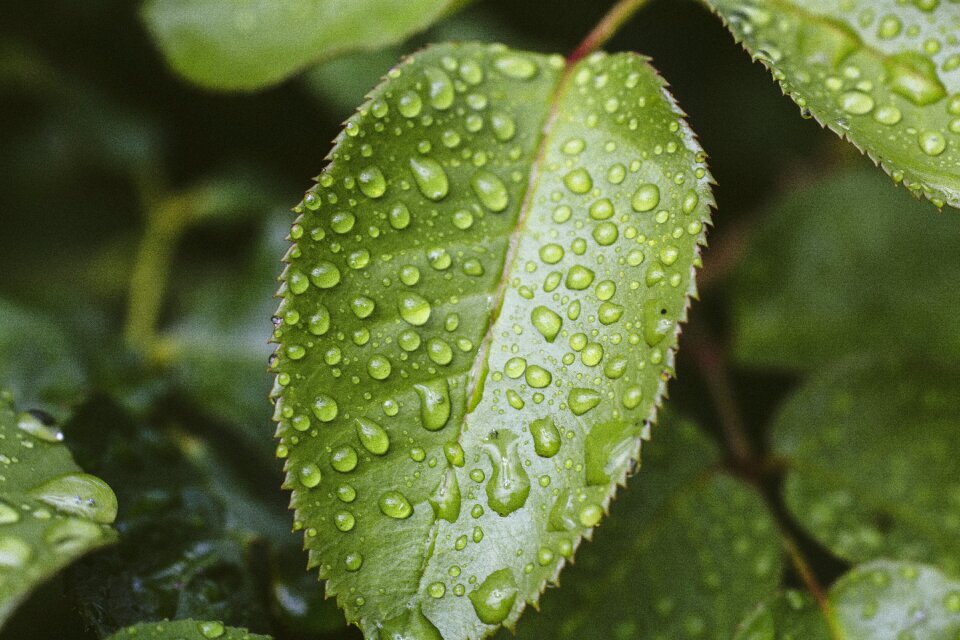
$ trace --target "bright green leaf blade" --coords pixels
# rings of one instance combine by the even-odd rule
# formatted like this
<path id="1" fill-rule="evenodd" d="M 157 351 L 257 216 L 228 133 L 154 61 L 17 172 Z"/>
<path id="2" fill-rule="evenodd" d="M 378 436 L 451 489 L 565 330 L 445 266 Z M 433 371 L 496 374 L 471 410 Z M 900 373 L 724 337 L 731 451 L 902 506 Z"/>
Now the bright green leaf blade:
<path id="1" fill-rule="evenodd" d="M 729 638 L 743 615 L 779 584 L 782 561 L 781 545 L 776 526 L 761 497 L 754 490 L 718 470 L 720 455 L 709 439 L 690 424 L 663 419 L 654 430 L 654 441 L 643 446 L 643 466 L 631 483 L 637 486 L 623 494 L 612 506 L 611 518 L 579 553 L 576 564 L 564 573 L 561 589 L 545 593 L 540 614 L 530 614 L 519 624 L 519 640 L 540 639 L 680 638 L 689 637 Z"/>
<path id="2" fill-rule="evenodd" d="M 941 208 L 945 203 L 960 208 L 960 8 L 954 0 L 874 0 L 868 4 L 827 0 L 706 0 L 720 15 L 737 40 L 758 60 L 771 70 L 787 95 L 831 130 L 854 144 L 914 193 L 924 195 Z"/>
<path id="3" fill-rule="evenodd" d="M 931 353 L 949 359 L 960 360 L 960 305 L 955 288 L 960 276 L 960 224 L 887 186 L 883 177 L 865 168 L 844 172 L 794 192 L 765 215 L 744 251 L 745 258 L 734 279 L 734 352 L 739 361 L 753 365 L 815 370 L 843 355 L 862 352 Z"/>
<path id="4" fill-rule="evenodd" d="M 116 497 L 106 483 L 92 475 L 86 474 L 74 463 L 58 429 L 31 413 L 16 413 L 10 393 L 0 392 L 0 462 L 4 471 L 0 475 L 0 608 L 0 626 L 4 623 L 19 604 L 33 589 L 85 553 L 113 542 L 117 536 L 108 525 L 114 521 L 117 511 Z"/>
<path id="5" fill-rule="evenodd" d="M 476 638 L 515 621 L 600 519 L 617 483 L 623 481 L 639 449 L 644 422 L 653 416 L 671 372 L 679 320 L 683 320 L 711 199 L 702 153 L 653 70 L 638 55 L 594 56 L 565 71 L 562 59 L 513 52 L 501 46 L 450 45 L 429 49 L 396 68 L 340 134 L 329 165 L 298 209 L 280 295 L 275 416 L 298 530 L 305 530 L 310 559 L 348 614 L 371 636 L 378 627 L 430 630 L 451 638 Z M 554 554 L 550 563 L 537 562 L 541 547 Z"/>
<path id="6" fill-rule="evenodd" d="M 138 624 L 113 634 L 107 640 L 270 640 L 269 636 L 250 633 L 244 629 L 226 627 L 219 622 L 213 621 L 175 620 L 177 621 L 147 622 Z"/>
<path id="7" fill-rule="evenodd" d="M 828 599 L 832 613 L 834 634 L 830 634 L 826 618 L 809 596 L 791 591 L 763 604 L 745 620 L 734 640 L 827 640 L 831 638 L 882 640 L 902 640 L 906 638 L 929 640 L 955 640 L 960 632 L 960 582 L 950 579 L 934 567 L 914 563 L 879 560 L 855 568 L 840 579 L 830 590 Z"/>
<path id="8" fill-rule="evenodd" d="M 218 0 L 147 0 L 141 13 L 145 24 L 172 68 L 191 81 L 209 88 L 225 90 L 253 90 L 274 84 L 314 63 L 346 52 L 374 48 L 398 42 L 408 35 L 424 28 L 464 4 L 464 0 L 303 0 L 222 2 Z"/>
<path id="9" fill-rule="evenodd" d="M 773 427 L 772 444 L 777 454 L 784 457 L 787 469 L 784 485 L 786 506 L 802 526 L 838 556 L 856 562 L 885 557 L 931 562 L 956 575 L 960 575 L 960 458 L 955 454 L 960 448 L 960 371 L 954 367 L 940 367 L 932 363 L 857 361 L 828 370 L 805 386 L 789 401 Z"/>

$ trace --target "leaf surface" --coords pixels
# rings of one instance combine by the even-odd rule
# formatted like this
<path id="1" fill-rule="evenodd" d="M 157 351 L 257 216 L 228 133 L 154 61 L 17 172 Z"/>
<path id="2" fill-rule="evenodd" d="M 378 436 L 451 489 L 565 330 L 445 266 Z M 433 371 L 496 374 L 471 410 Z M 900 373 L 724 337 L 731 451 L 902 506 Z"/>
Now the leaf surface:
<path id="1" fill-rule="evenodd" d="M 802 109 L 870 156 L 897 182 L 930 199 L 936 206 L 960 206 L 960 6 L 953 0 L 876 0 L 868 3 L 842 2 L 835 0 L 706 0 L 755 60 L 769 68 L 784 90 Z"/>
<path id="2" fill-rule="evenodd" d="M 85 553 L 113 542 L 116 536 L 110 526 L 117 514 L 117 500 L 109 486 L 97 477 L 84 473 L 74 462 L 62 439 L 62 434 L 41 415 L 28 412 L 16 413 L 10 393 L 0 392 L 0 498 L 0 626 L 6 621 L 14 610 L 33 589 Z"/>
<path id="3" fill-rule="evenodd" d="M 960 582 L 950 579 L 934 567 L 916 563 L 879 560 L 856 567 L 837 581 L 830 590 L 828 599 L 832 614 L 830 624 L 808 595 L 797 592 L 788 592 L 763 604 L 745 620 L 734 640 L 788 639 L 817 640 L 840 639 L 901 640 L 906 637 L 927 640 L 954 640 L 960 632 Z"/>
<path id="4" fill-rule="evenodd" d="M 250 633 L 244 629 L 229 627 L 225 627 L 222 623 L 215 621 L 175 620 L 176 621 L 146 622 L 131 626 L 110 636 L 107 640 L 270 640 L 269 636 Z"/>
<path id="5" fill-rule="evenodd" d="M 615 501 L 609 521 L 579 553 L 576 564 L 563 574 L 562 588 L 545 593 L 540 614 L 530 614 L 520 623 L 517 635 L 520 640 L 543 638 L 571 639 L 648 638 L 730 638 L 742 616 L 779 584 L 783 556 L 776 526 L 762 498 L 751 488 L 721 471 L 718 448 L 692 424 L 663 416 L 655 428 L 653 441 L 643 446 L 643 466 L 631 482 L 634 486 Z"/>
<path id="6" fill-rule="evenodd" d="M 824 372 L 799 391 L 787 404 L 773 428 L 772 445 L 788 466 L 783 488 L 787 507 L 801 525 L 835 554 L 854 563 L 884 557 L 933 563 L 954 575 L 960 575 L 960 459 L 955 455 L 960 445 L 960 373 L 955 366 L 938 366 L 931 361 L 851 361 Z"/>
<path id="7" fill-rule="evenodd" d="M 142 19 L 170 65 L 184 77 L 205 87 L 224 90 L 253 90 L 274 84 L 316 62 L 350 51 L 375 48 L 401 41 L 404 37 L 424 28 L 464 4 L 464 0 L 245 0 L 238 2 L 222 2 L 218 0 L 147 0 L 142 9 Z"/>
<path id="8" fill-rule="evenodd" d="M 655 72 L 637 55 L 597 55 L 565 68 L 562 59 L 472 44 L 433 47 L 400 64 L 347 123 L 321 176 L 298 208 L 280 291 L 275 418 L 298 530 L 304 531 L 311 562 L 348 614 L 367 634 L 402 632 L 475 639 L 516 621 L 600 520 L 615 489 L 635 463 L 645 422 L 652 419 L 672 370 L 678 323 L 684 318 L 712 196 L 702 153 Z M 549 563 L 537 561 L 544 548 L 553 555 Z"/>
<path id="9" fill-rule="evenodd" d="M 960 276 L 960 224 L 885 185 L 883 177 L 866 167 L 847 170 L 791 193 L 764 215 L 744 250 L 744 259 L 734 278 L 734 350 L 736 358 L 745 364 L 814 371 L 842 356 L 859 353 L 884 353 L 931 354 L 947 359 L 960 360 L 960 301 L 955 288 Z"/>

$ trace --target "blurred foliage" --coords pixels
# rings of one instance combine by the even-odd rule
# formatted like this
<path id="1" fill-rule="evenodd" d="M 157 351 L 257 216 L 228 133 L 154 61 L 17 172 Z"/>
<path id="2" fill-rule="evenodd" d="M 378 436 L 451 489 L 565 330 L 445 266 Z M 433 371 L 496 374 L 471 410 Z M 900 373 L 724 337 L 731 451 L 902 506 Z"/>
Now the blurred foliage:
<path id="1" fill-rule="evenodd" d="M 172 75 L 140 20 L 138 2 L 46 0 L 0 4 L 0 164 L 5 170 L 0 197 L 0 387 L 15 391 L 19 404 L 67 417 L 66 440 L 83 469 L 101 475 L 117 490 L 119 545 L 94 554 L 27 600 L 0 638 L 95 639 L 140 620 L 174 616 L 216 620 L 284 640 L 356 637 L 307 571 L 280 489 L 280 466 L 273 458 L 266 364 L 274 288 L 290 207 L 321 168 L 331 140 L 367 91 L 400 57 L 431 41 L 476 38 L 539 51 L 570 51 L 607 9 L 607 2 L 476 3 L 403 44 L 326 63 L 257 94 L 226 95 L 204 92 Z M 614 506 L 614 516 L 581 551 L 582 563 L 563 575 L 561 592 L 546 594 L 543 614 L 528 613 L 519 628 L 554 628 L 563 613 L 589 627 L 565 601 L 606 581 L 599 549 L 628 553 L 643 543 L 642 509 L 668 511 L 652 495 L 712 464 L 717 490 L 746 494 L 751 514 L 763 496 L 788 551 L 778 590 L 803 591 L 806 567 L 833 599 L 848 598 L 858 616 L 871 601 L 893 630 L 911 606 L 957 635 L 954 564 L 897 540 L 926 521 L 914 543 L 943 549 L 957 495 L 944 478 L 955 469 L 958 414 L 929 404 L 956 397 L 959 363 L 958 212 L 917 204 L 830 133 L 801 118 L 759 65 L 751 65 L 716 18 L 694 0 L 661 0 L 646 7 L 606 47 L 650 54 L 709 153 L 719 206 L 701 278 L 701 301 L 693 307 L 670 391 L 672 412 L 689 416 L 720 449 L 696 465 L 695 447 L 678 455 L 660 426 L 644 449 L 651 471 Z M 131 277 L 142 272 L 145 241 L 161 210 L 199 191 L 207 193 L 210 214 L 180 217 L 157 279 L 146 276 L 134 290 L 156 294 L 135 341 L 130 340 Z M 713 575 L 739 575 L 726 554 L 714 570 L 691 561 L 682 575 L 699 574 L 681 601 L 708 599 Z M 657 606 L 649 584 L 618 591 L 609 611 Z M 764 629 L 801 607 L 821 619 L 805 595 L 788 596 L 760 623 Z M 853 491 L 870 498 L 836 520 L 818 507 Z M 749 436 L 748 460 L 730 446 L 729 428 L 739 420 Z M 640 567 L 662 581 L 656 562 L 683 562 L 677 549 Z M 851 564 L 883 555 L 886 563 L 920 558 L 930 566 Z M 736 615 L 756 593 L 739 591 L 723 619 Z M 880 542 L 870 554 L 848 551 L 864 535 Z M 921 576 L 929 592 L 901 586 L 906 574 Z M 713 493 L 701 509 L 724 507 Z M 680 439 L 690 428 L 664 423 Z M 620 626 L 626 637 L 638 637 L 637 627 Z"/>

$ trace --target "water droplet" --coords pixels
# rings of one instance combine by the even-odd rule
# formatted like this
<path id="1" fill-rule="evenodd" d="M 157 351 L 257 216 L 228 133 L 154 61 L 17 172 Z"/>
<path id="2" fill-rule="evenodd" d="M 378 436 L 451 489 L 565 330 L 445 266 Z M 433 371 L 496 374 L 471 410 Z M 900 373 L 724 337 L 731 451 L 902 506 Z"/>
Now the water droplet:
<path id="1" fill-rule="evenodd" d="M 651 299 L 644 302 L 644 322 L 643 331 L 644 339 L 650 347 L 656 346 L 673 331 L 673 322 L 669 316 L 666 309 L 659 300 Z"/>
<path id="2" fill-rule="evenodd" d="M 371 453 L 375 455 L 384 455 L 389 449 L 390 443 L 389 436 L 382 426 L 374 421 L 367 418 L 356 418 L 356 428 L 357 434 L 363 447 Z"/>
<path id="3" fill-rule="evenodd" d="M 510 141 L 514 138 L 516 131 L 516 126 L 514 120 L 504 113 L 498 112 L 493 112 L 490 117 L 491 128 L 496 138 L 502 142 Z"/>
<path id="4" fill-rule="evenodd" d="M 357 296 L 351 300 L 350 305 L 352 311 L 358 319 L 364 319 L 370 316 L 374 311 L 376 306 L 375 301 L 368 297 L 364 296 Z"/>
<path id="5" fill-rule="evenodd" d="M 389 359 L 384 356 L 379 355 L 375 355 L 368 360 L 367 365 L 367 371 L 371 378 L 381 381 L 387 379 L 390 375 L 392 371 L 392 366 Z"/>
<path id="6" fill-rule="evenodd" d="M 430 502 L 434 511 L 435 517 L 454 522 L 459 518 L 461 506 L 461 496 L 459 484 L 456 473 L 452 469 L 448 469 L 430 498 Z"/>
<path id="7" fill-rule="evenodd" d="M 379 634 L 380 640 L 444 640 L 437 628 L 426 618 L 419 608 L 408 609 L 399 615 L 384 622 Z"/>
<path id="8" fill-rule="evenodd" d="M 544 337 L 547 341 L 552 343 L 558 334 L 562 326 L 562 320 L 560 316 L 553 311 L 546 307 L 541 305 L 534 308 L 531 313 L 531 321 L 535 327 Z"/>
<path id="9" fill-rule="evenodd" d="M 42 417 L 31 412 L 24 412 L 17 417 L 17 427 L 21 430 L 42 441 L 53 443 L 57 443 L 63 441 L 63 434 L 59 429 L 52 425 L 49 420 L 42 419 Z"/>
<path id="10" fill-rule="evenodd" d="M 334 524 L 341 532 L 349 532 L 354 528 L 356 521 L 355 516 L 348 511 L 340 511 L 334 515 Z"/>
<path id="11" fill-rule="evenodd" d="M 595 504 L 587 504 L 582 507 L 579 513 L 578 519 L 581 525 L 585 527 L 592 527 L 597 525 L 602 518 L 603 513 L 601 507 Z"/>
<path id="12" fill-rule="evenodd" d="M 89 521 L 73 518 L 55 521 L 44 531 L 44 538 L 45 542 L 55 548 L 57 552 L 72 555 L 82 552 L 89 547 L 90 542 L 99 539 L 103 533 L 100 526 Z"/>
<path id="13" fill-rule="evenodd" d="M 613 204 L 609 199 L 603 198 L 592 203 L 589 209 L 589 214 L 592 219 L 597 220 L 606 220 L 610 218 L 614 215 L 615 211 Z"/>
<path id="14" fill-rule="evenodd" d="M 455 95 L 453 83 L 448 75 L 443 71 L 435 67 L 428 67 L 424 72 L 428 82 L 429 88 L 429 100 L 432 107 L 439 110 L 447 110 L 453 103 Z"/>
<path id="15" fill-rule="evenodd" d="M 338 411 L 338 406 L 336 402 L 332 397 L 322 394 L 315 399 L 312 409 L 315 416 L 322 422 L 329 422 L 336 418 Z"/>
<path id="16" fill-rule="evenodd" d="M 583 290 L 589 287 L 592 283 L 595 277 L 595 273 L 590 269 L 581 265 L 575 265 L 568 271 L 565 283 L 566 287 L 573 290 Z"/>
<path id="17" fill-rule="evenodd" d="M 430 431 L 436 431 L 443 428 L 447 423 L 450 417 L 451 407 L 448 384 L 445 377 L 413 385 L 420 399 L 421 416 L 423 427 Z"/>
<path id="18" fill-rule="evenodd" d="M 214 639 L 219 638 L 225 634 L 225 627 L 219 622 L 201 622 L 197 624 L 197 628 L 204 637 L 210 639 Z"/>
<path id="19" fill-rule="evenodd" d="M 879 123 L 890 126 L 897 124 L 902 120 L 902 113 L 896 106 L 890 105 L 885 105 L 878 108 L 874 113 L 874 119 Z"/>
<path id="20" fill-rule="evenodd" d="M 32 555 L 32 550 L 27 543 L 18 538 L 8 536 L 0 537 L 0 569 L 17 569 L 24 566 L 30 559 Z"/>
<path id="21" fill-rule="evenodd" d="M 453 358 L 453 351 L 449 344 L 440 338 L 432 338 L 428 340 L 427 349 L 428 357 L 435 363 L 441 365 L 449 365 Z"/>
<path id="22" fill-rule="evenodd" d="M 398 110 L 405 118 L 412 118 L 417 116 L 421 112 L 422 106 L 422 101 L 419 95 L 415 91 L 409 90 L 401 94 L 398 101 Z"/>
<path id="23" fill-rule="evenodd" d="M 562 146 L 563 153 L 570 155 L 576 155 L 582 152 L 585 148 L 585 141 L 581 138 L 573 138 L 566 141 Z"/>
<path id="24" fill-rule="evenodd" d="M 493 212 L 501 212 L 507 208 L 509 201 L 509 195 L 506 186 L 500 178 L 491 172 L 485 171 L 479 171 L 472 176 L 470 181 L 472 189 L 484 206 Z"/>
<path id="25" fill-rule="evenodd" d="M 660 203 L 660 192 L 658 186 L 650 182 L 639 187 L 632 198 L 631 203 L 632 208 L 638 212 L 647 212 L 653 210 Z"/>
<path id="26" fill-rule="evenodd" d="M 546 458 L 552 457 L 559 451 L 561 444 L 561 437 L 554 421 L 551 417 L 546 417 L 535 420 L 530 423 L 530 432 L 534 442 L 535 453 L 540 456 Z"/>
<path id="27" fill-rule="evenodd" d="M 859 91 L 850 91 L 843 94 L 839 97 L 839 105 L 843 110 L 852 115 L 863 115 L 872 111 L 875 105 L 873 98 L 867 94 Z"/>
<path id="28" fill-rule="evenodd" d="M 382 197 L 386 190 L 386 180 L 381 170 L 375 166 L 369 166 L 359 172 L 358 179 L 359 187 L 362 193 L 368 197 L 374 199 Z"/>
<path id="29" fill-rule="evenodd" d="M 926 154 L 930 156 L 939 156 L 946 150 L 947 142 L 943 135 L 934 131 L 922 132 L 918 139 L 921 150 Z"/>
<path id="30" fill-rule="evenodd" d="M 508 617 L 516 599 L 518 591 L 517 584 L 510 569 L 504 568 L 489 574 L 478 589 L 469 594 L 469 598 L 478 617 L 483 623 L 492 625 L 501 623 Z"/>
<path id="31" fill-rule="evenodd" d="M 101 479 L 93 475 L 81 473 L 67 473 L 54 477 L 31 489 L 29 494 L 39 500 L 63 512 L 89 519 L 102 524 L 110 524 L 115 520 L 117 513 L 117 499 L 110 487 Z"/>
<path id="32" fill-rule="evenodd" d="M 928 58 L 918 52 L 905 52 L 887 57 L 885 64 L 887 72 L 887 81 L 892 91 L 906 98 L 918 106 L 924 106 L 938 101 L 947 95 L 946 89 L 939 79 L 934 63 Z"/>
<path id="33" fill-rule="evenodd" d="M 430 158 L 411 157 L 409 163 L 417 186 L 423 196 L 433 201 L 441 200 L 449 193 L 449 183 L 447 175 L 442 166 L 436 161 Z"/>
<path id="34" fill-rule="evenodd" d="M 314 488 L 322 481 L 322 475 L 321 471 L 317 465 L 312 463 L 306 463 L 300 467 L 298 475 L 299 480 L 302 485 L 308 488 Z"/>
<path id="35" fill-rule="evenodd" d="M 344 558 L 344 565 L 347 571 L 354 572 L 359 570 L 362 566 L 364 560 L 362 554 L 358 552 L 349 552 Z"/>
<path id="36" fill-rule="evenodd" d="M 525 379 L 528 385 L 533 388 L 544 388 L 550 385 L 552 378 L 552 374 L 545 369 L 537 365 L 531 365 L 525 369 Z"/>
<path id="37" fill-rule="evenodd" d="M 388 517 L 396 519 L 405 519 L 411 516 L 413 512 L 413 508 L 407 498 L 400 491 L 387 491 L 380 496 L 378 504 L 381 512 Z"/>
<path id="38" fill-rule="evenodd" d="M 530 491 L 530 480 L 517 451 L 518 443 L 514 434 L 508 431 L 499 431 L 486 446 L 492 467 L 491 476 L 485 488 L 489 506 L 501 516 L 506 516 L 520 508 L 525 504 Z"/>
<path id="39" fill-rule="evenodd" d="M 310 279 L 316 287 L 323 289 L 329 289 L 334 287 L 340 282 L 341 274 L 337 266 L 330 262 L 326 261 L 319 261 L 310 274 Z"/>
<path id="40" fill-rule="evenodd" d="M 563 179 L 564 183 L 569 190 L 576 194 L 584 194 L 590 191 L 593 185 L 592 179 L 588 171 L 583 168 L 578 168 L 566 174 Z"/>
<path id="41" fill-rule="evenodd" d="M 582 415 L 594 408 L 600 403 L 601 395 L 596 391 L 592 389 L 582 388 L 573 388 L 568 393 L 567 403 L 571 411 L 578 416 Z"/>
<path id="42" fill-rule="evenodd" d="M 346 445 L 342 445 L 333 451 L 331 458 L 331 466 L 337 471 L 341 473 L 348 473 L 354 470 L 358 463 L 358 455 L 356 451 L 352 446 Z"/>
<path id="43" fill-rule="evenodd" d="M 596 242 L 602 246 L 608 246 L 613 244 L 619 238 L 619 230 L 617 226 L 610 222 L 602 222 L 594 227 L 592 234 Z"/>
<path id="44" fill-rule="evenodd" d="M 428 301 L 423 297 L 413 293 L 406 293 L 400 299 L 398 309 L 402 319 L 413 326 L 422 326 L 429 320 L 431 313 L 431 307 Z"/>
<path id="45" fill-rule="evenodd" d="M 605 485 L 616 479 L 628 468 L 630 459 L 636 448 L 636 443 L 640 433 L 640 426 L 619 421 L 613 421 L 594 425 L 589 432 L 584 446 L 585 466 L 585 477 L 588 485 Z"/>
<path id="46" fill-rule="evenodd" d="M 515 79 L 526 80 L 533 78 L 538 72 L 538 67 L 534 62 L 527 58 L 518 54 L 510 54 L 501 55 L 494 62 L 494 67 L 505 76 Z"/>
<path id="47" fill-rule="evenodd" d="M 406 228 L 410 223 L 411 217 L 409 209 L 404 203 L 398 202 L 392 206 L 388 216 L 390 224 L 394 229 L 401 230 Z"/>

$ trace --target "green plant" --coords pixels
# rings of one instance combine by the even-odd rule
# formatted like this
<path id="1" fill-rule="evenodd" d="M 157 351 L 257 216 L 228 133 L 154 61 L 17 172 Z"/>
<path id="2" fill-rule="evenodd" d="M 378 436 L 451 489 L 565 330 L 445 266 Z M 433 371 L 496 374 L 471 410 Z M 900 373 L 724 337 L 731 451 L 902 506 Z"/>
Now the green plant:
<path id="1" fill-rule="evenodd" d="M 117 86 L 73 81 L 68 63 L 26 37 L 3 36 L 0 90 L 47 106 L 64 139 L 89 152 L 91 194 L 124 193 L 146 215 L 142 229 L 103 235 L 89 252 L 60 218 L 51 233 L 69 250 L 69 265 L 53 271 L 29 234 L 12 231 L 6 250 L 11 278 L 0 294 L 0 475 L 0 637 L 290 639 L 349 635 L 328 595 L 366 638 L 485 638 L 507 627 L 523 638 L 956 639 L 960 631 L 960 300 L 955 293 L 960 228 L 945 207 L 960 207 L 960 2 L 956 0 L 704 0 L 703 6 L 619 0 L 567 56 L 532 52 L 528 42 L 463 2 L 146 0 L 138 16 L 173 70 L 207 89 L 267 92 L 257 96 L 207 97 L 180 86 L 155 90 L 188 117 L 115 99 Z M 732 209 L 761 210 L 724 226 L 725 200 L 718 197 L 717 246 L 701 258 L 718 192 L 702 147 L 649 57 L 600 50 L 647 14 L 696 33 L 705 8 L 714 13 L 802 110 L 880 166 L 910 197 L 836 141 L 749 94 L 733 110 L 747 111 L 716 161 L 733 181 Z M 300 141 L 313 110 L 297 115 L 305 86 L 341 113 L 361 102 L 339 131 L 321 172 L 289 219 L 265 217 L 292 187 L 270 167 L 271 135 Z M 18 119 L 7 151 L 24 194 L 34 193 L 44 148 Z M 268 436 L 262 319 L 271 316 L 274 264 L 283 255 L 270 361 L 276 441 Z M 223 157 L 197 171 L 187 159 L 208 126 L 222 132 Z M 739 99 L 751 82 L 710 75 L 703 61 L 690 81 Z M 285 515 L 273 458 L 282 459 L 295 533 L 303 538 L 309 573 Z M 799 150 L 822 145 L 809 159 L 762 139 L 779 136 Z M 429 26 L 438 45 L 397 44 Z M 120 176 L 125 187 L 95 185 L 104 175 Z M 178 138 L 171 121 L 195 127 Z M 738 175 L 736 153 L 752 156 Z M 284 110 L 297 125 L 284 135 Z M 724 124 L 707 129 L 722 143 Z M 13 188 L 13 208 L 27 199 Z"/>

